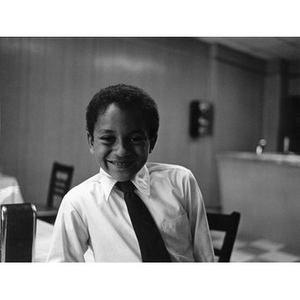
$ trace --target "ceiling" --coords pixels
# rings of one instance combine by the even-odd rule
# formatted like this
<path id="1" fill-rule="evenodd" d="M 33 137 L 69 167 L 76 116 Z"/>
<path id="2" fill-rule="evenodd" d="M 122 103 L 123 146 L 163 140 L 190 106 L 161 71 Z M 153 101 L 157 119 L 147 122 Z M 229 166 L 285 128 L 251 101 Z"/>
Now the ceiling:
<path id="1" fill-rule="evenodd" d="M 212 43 L 219 43 L 240 51 L 242 51 L 257 57 L 264 59 L 277 59 L 279 58 L 289 60 L 300 60 L 300 37 L 204 37 L 199 38 L 205 42 Z"/>

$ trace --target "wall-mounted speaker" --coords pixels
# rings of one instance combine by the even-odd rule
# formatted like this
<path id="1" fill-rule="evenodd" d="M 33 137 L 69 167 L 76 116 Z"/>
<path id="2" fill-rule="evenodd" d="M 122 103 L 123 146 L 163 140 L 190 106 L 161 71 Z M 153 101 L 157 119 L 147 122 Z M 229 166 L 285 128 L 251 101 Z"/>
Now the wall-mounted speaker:
<path id="1" fill-rule="evenodd" d="M 190 102 L 189 123 L 189 133 L 192 138 L 197 138 L 209 135 L 212 135 L 213 129 L 213 105 L 210 103 L 205 101 L 199 100 L 193 100 Z"/>

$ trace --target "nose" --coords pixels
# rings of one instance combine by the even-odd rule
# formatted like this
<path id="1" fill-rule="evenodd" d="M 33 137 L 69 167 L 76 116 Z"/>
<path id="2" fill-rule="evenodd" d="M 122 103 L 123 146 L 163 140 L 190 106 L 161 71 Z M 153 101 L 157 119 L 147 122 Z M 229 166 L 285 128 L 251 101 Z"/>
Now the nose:
<path id="1" fill-rule="evenodd" d="M 115 146 L 114 153 L 115 155 L 120 157 L 124 157 L 129 155 L 131 151 L 130 152 L 130 147 L 129 143 L 123 140 L 120 140 Z"/>

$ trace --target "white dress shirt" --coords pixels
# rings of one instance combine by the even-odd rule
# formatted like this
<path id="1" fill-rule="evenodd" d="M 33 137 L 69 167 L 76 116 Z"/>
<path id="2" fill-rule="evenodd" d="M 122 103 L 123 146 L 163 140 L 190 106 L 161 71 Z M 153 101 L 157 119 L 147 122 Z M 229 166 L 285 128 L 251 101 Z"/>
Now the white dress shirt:
<path id="1" fill-rule="evenodd" d="M 89 246 L 92 251 L 96 262 L 141 262 L 142 260 L 138 242 L 132 225 L 122 193 L 115 185 L 116 181 L 101 169 L 99 173 L 70 190 L 62 201 L 55 224 L 50 250 L 47 261 L 52 262 L 83 262 L 85 253 Z M 195 179 L 190 170 L 180 166 L 156 163 L 147 163 L 135 177 L 132 181 L 137 188 L 136 192 L 148 208 L 154 219 L 160 231 L 168 251 L 173 262 L 214 262 L 213 249 L 202 195 Z"/>

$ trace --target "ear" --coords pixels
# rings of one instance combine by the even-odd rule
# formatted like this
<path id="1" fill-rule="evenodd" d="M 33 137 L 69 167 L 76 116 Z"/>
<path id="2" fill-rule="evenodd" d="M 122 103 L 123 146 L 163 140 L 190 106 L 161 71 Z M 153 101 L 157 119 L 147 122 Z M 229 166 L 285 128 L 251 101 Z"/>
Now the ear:
<path id="1" fill-rule="evenodd" d="M 150 146 L 149 153 L 151 153 L 154 148 L 155 145 L 157 140 L 157 135 L 154 136 L 154 137 L 150 139 Z"/>
<path id="2" fill-rule="evenodd" d="M 94 154 L 94 141 L 93 136 L 90 135 L 90 133 L 87 133 L 87 136 L 89 148 L 91 154 Z"/>

